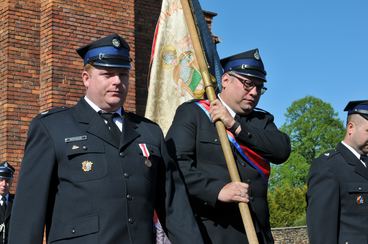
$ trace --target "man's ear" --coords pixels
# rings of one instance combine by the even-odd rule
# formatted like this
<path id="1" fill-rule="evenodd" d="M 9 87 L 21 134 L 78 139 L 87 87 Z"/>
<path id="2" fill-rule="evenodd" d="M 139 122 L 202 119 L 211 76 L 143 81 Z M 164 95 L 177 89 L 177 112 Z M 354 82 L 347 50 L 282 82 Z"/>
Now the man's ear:
<path id="1" fill-rule="evenodd" d="M 90 74 L 85 70 L 82 72 L 82 78 L 84 86 L 87 88 L 89 87 Z"/>
<path id="2" fill-rule="evenodd" d="M 228 85 L 230 81 L 230 75 L 226 73 L 225 72 L 222 76 L 221 82 L 223 90 L 224 88 L 225 90 Z"/>
<path id="3" fill-rule="evenodd" d="M 346 128 L 349 135 L 351 135 L 353 132 L 355 126 L 354 122 L 350 121 L 347 123 L 347 124 Z"/>

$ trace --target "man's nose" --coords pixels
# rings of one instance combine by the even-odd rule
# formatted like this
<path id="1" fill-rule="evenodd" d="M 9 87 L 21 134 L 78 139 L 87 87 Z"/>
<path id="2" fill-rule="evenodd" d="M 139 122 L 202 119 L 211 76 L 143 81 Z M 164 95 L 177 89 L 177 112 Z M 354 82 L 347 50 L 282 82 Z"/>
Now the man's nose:
<path id="1" fill-rule="evenodd" d="M 248 93 L 253 96 L 257 96 L 261 91 L 256 88 L 258 87 L 255 86 L 251 88 Z"/>
<path id="2" fill-rule="evenodd" d="M 115 75 L 111 78 L 113 78 L 113 84 L 119 85 L 122 81 L 120 76 L 119 75 Z"/>

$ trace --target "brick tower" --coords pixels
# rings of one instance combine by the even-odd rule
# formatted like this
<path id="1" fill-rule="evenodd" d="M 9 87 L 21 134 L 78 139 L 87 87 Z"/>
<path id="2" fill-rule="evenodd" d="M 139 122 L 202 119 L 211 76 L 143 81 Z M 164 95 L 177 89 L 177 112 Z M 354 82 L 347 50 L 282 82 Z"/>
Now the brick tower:
<path id="1" fill-rule="evenodd" d="M 20 167 L 29 124 L 32 118 L 42 111 L 47 110 L 55 106 L 73 106 L 84 93 L 84 87 L 81 80 L 82 62 L 75 49 L 96 39 L 114 32 L 124 37 L 131 47 L 132 66 L 128 96 L 125 106 L 126 110 L 135 112 L 144 116 L 147 93 L 147 80 L 151 46 L 154 30 L 161 6 L 161 0 L 66 0 L 9 0 L 0 2 L 0 109 L 0 160 L 8 160 L 16 169 L 15 179 L 11 191 L 14 192 Z M 210 27 L 215 13 L 205 12 L 207 22 Z"/>

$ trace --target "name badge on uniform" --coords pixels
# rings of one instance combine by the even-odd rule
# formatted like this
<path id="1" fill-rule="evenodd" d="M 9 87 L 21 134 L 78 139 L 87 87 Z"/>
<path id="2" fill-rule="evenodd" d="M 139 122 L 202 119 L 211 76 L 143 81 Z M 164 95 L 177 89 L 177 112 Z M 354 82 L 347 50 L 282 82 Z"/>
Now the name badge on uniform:
<path id="1" fill-rule="evenodd" d="M 87 161 L 84 161 L 80 164 L 82 164 L 82 169 L 84 172 L 88 172 L 93 170 L 93 162 L 89 161 L 85 160 Z"/>
<path id="2" fill-rule="evenodd" d="M 151 167 L 152 165 L 152 163 L 149 158 L 150 154 L 148 149 L 145 143 L 141 143 L 140 145 L 139 143 L 140 150 L 141 148 L 142 153 L 145 158 L 145 162 L 144 163 L 147 167 Z"/>
<path id="3" fill-rule="evenodd" d="M 82 135 L 80 136 L 76 136 L 72 137 L 64 138 L 64 141 L 67 143 L 79 141 L 87 140 L 87 135 Z"/>

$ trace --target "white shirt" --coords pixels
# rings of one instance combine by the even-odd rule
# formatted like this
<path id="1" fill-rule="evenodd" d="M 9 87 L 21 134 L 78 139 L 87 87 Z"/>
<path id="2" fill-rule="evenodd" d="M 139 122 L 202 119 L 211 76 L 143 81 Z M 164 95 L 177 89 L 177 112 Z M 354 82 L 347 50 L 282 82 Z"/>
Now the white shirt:
<path id="1" fill-rule="evenodd" d="M 9 195 L 8 193 L 6 196 L 5 194 L 5 200 L 6 198 L 5 203 L 7 204 L 8 203 Z M 2 199 L 3 196 L 1 196 L 0 201 L 0 205 L 3 206 L 4 202 Z"/>
<path id="2" fill-rule="evenodd" d="M 365 163 L 366 162 L 364 162 L 361 160 L 360 159 L 360 155 L 357 151 L 356 153 L 356 150 L 347 144 L 343 141 L 341 143 L 348 148 L 361 162 L 364 166 L 365 167 L 367 167 Z"/>
<path id="3" fill-rule="evenodd" d="M 232 117 L 235 118 L 236 114 L 226 103 L 222 100 L 220 94 L 218 94 L 219 99 L 222 103 L 227 109 Z"/>
<path id="4" fill-rule="evenodd" d="M 114 123 L 118 126 L 119 130 L 122 131 L 122 109 L 120 108 L 113 113 L 117 113 L 121 116 L 117 117 L 114 117 L 113 119 Z M 101 109 L 86 96 L 84 98 L 87 103 L 98 113 L 100 111 L 106 112 L 105 111 Z M 107 123 L 106 119 L 105 122 L 106 123 Z"/>

